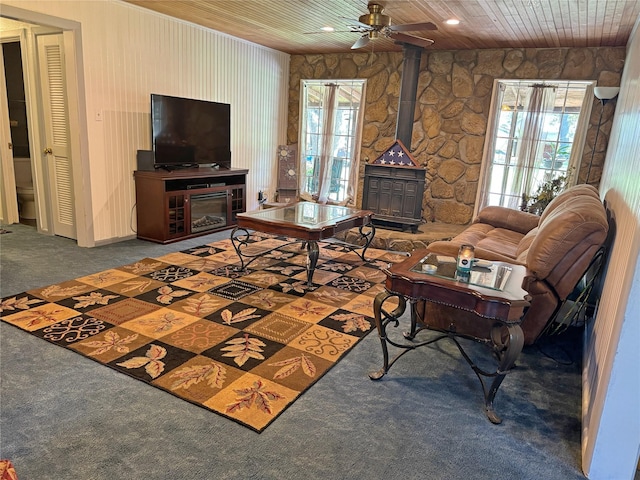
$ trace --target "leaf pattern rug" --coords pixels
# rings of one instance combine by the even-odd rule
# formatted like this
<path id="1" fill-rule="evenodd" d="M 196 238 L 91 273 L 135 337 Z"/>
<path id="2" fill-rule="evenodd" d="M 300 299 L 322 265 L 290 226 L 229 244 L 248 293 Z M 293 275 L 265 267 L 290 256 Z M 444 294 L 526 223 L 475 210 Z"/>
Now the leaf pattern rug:
<path id="1" fill-rule="evenodd" d="M 311 287 L 306 282 L 306 253 L 294 239 L 254 233 L 245 253 L 265 253 L 244 270 L 238 271 L 240 262 L 229 239 L 154 258 L 146 258 L 131 264 L 5 298 L 0 305 L 2 320 L 50 342 L 73 350 L 96 361 L 261 432 L 304 392 L 316 382 L 368 333 L 374 329 L 372 302 L 383 287 L 385 275 L 382 269 L 404 259 L 406 255 L 368 248 L 365 261 L 339 243 L 319 242 L 320 255 Z"/>

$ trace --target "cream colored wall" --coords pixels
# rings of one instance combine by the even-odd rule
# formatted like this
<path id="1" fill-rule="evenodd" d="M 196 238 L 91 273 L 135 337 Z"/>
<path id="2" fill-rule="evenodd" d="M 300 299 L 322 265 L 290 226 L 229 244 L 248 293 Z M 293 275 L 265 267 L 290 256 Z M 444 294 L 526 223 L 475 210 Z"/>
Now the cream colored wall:
<path id="1" fill-rule="evenodd" d="M 232 166 L 239 168 L 248 168 L 248 209 L 257 208 L 257 193 L 259 189 L 275 190 L 275 151 L 278 144 L 285 143 L 289 65 L 289 55 L 151 12 L 123 2 L 109 0 L 41 1 L 19 0 L 3 0 L 3 4 L 77 22 L 81 25 L 82 58 L 79 62 L 84 83 L 87 126 L 87 159 L 83 159 L 90 171 L 91 208 L 89 225 L 95 242 L 100 243 L 133 236 L 132 208 L 135 202 L 135 191 L 132 173 L 136 166 L 136 150 L 150 148 L 150 93 L 159 93 L 228 103 L 232 104 Z"/>
<path id="2" fill-rule="evenodd" d="M 640 449 L 640 182 L 640 75 L 640 20 L 638 20 L 628 44 L 626 61 L 600 189 L 614 220 L 616 235 L 611 251 L 600 303 L 595 322 L 588 326 L 583 378 L 583 471 L 592 480 L 617 479 L 632 479 L 637 466 Z"/>

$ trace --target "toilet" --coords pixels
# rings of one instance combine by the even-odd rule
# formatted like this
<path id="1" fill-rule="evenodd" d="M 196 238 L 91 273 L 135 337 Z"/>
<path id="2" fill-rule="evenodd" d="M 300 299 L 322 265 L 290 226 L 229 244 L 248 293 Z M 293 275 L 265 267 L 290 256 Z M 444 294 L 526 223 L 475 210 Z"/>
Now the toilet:
<path id="1" fill-rule="evenodd" d="M 31 160 L 28 158 L 14 158 L 14 169 L 18 202 L 19 218 L 27 220 L 36 220 L 36 210 L 31 168 Z"/>

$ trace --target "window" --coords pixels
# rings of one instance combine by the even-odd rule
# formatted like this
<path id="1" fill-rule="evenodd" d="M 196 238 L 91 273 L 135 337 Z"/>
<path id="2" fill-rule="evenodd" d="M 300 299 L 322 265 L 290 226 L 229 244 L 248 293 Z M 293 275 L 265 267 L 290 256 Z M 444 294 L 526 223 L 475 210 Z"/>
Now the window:
<path id="1" fill-rule="evenodd" d="M 360 138 L 363 112 L 364 90 L 365 80 L 334 81 L 320 80 L 302 80 L 301 99 L 300 153 L 301 157 L 301 197 L 316 200 L 322 203 L 354 204 L 356 193 Z"/>
<path id="2" fill-rule="evenodd" d="M 498 80 L 494 89 L 493 108 L 486 140 L 488 144 L 483 162 L 483 172 L 476 207 L 476 213 L 486 205 L 497 205 L 519 209 L 523 200 L 523 195 L 532 196 L 544 182 L 563 176 L 567 178 L 567 184 L 573 184 L 579 167 L 593 96 L 593 82 L 533 83 L 529 81 L 514 81 Z"/>

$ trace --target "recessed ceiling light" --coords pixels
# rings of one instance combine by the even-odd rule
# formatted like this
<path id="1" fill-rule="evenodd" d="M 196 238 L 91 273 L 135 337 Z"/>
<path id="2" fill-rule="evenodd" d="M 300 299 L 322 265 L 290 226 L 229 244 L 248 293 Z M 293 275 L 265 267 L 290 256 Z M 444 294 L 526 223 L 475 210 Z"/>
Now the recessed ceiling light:
<path id="1" fill-rule="evenodd" d="M 324 27 L 322 27 L 321 30 L 327 32 L 331 32 L 335 31 L 334 27 L 326 26 Z"/>
<path id="2" fill-rule="evenodd" d="M 445 23 L 449 25 L 457 25 L 461 22 L 457 19 L 447 19 Z"/>

